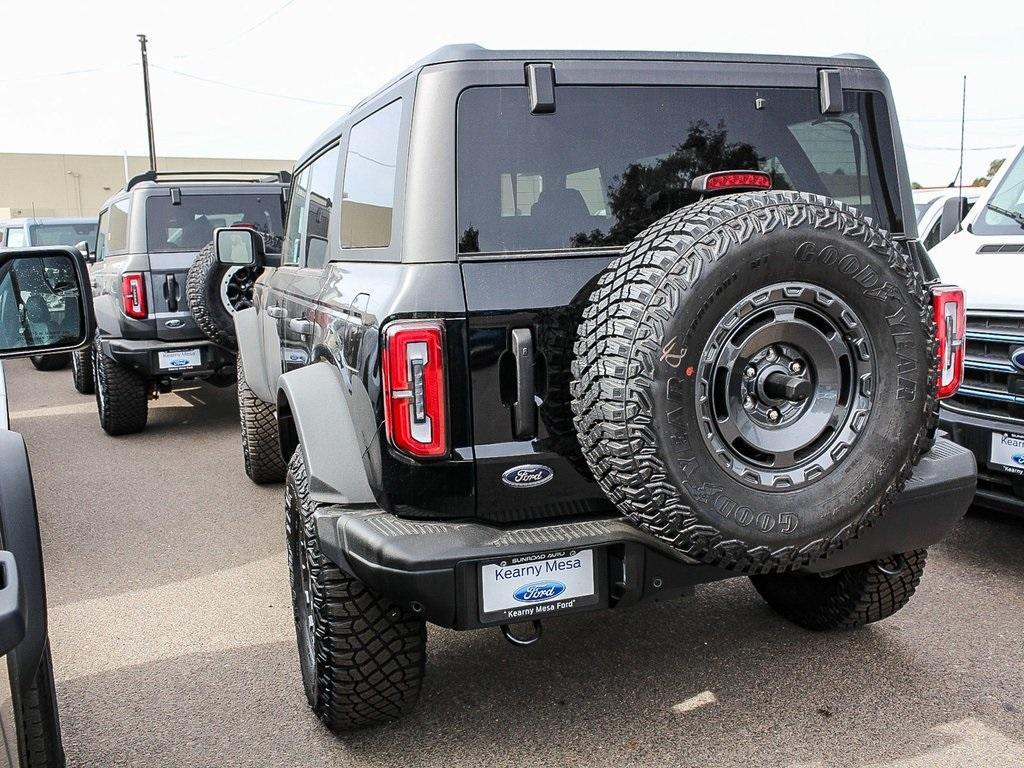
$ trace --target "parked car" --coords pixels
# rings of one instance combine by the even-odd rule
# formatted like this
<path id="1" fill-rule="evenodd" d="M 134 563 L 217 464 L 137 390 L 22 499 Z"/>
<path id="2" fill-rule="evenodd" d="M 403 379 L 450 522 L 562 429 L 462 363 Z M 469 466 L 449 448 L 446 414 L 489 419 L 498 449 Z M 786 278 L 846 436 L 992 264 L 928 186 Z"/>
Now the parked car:
<path id="1" fill-rule="evenodd" d="M 47 626 L 45 584 L 37 514 L 28 457 L 21 435 L 9 430 L 2 366 L 0 370 L 0 592 L 0 652 L 6 660 L 7 675 L 0 675 L 0 765 L 39 768 L 65 765 Z M 0 253 L 0 359 L 52 352 L 67 352 L 88 344 L 95 325 L 86 292 L 87 274 L 82 258 L 71 248 L 10 249 Z M 57 326 L 39 321 L 39 306 L 60 304 L 68 319 Z"/>
<path id="2" fill-rule="evenodd" d="M 977 502 L 985 506 L 1016 513 L 1024 513 L 1024 304 L 1015 275 L 1020 275 L 1024 250 L 1024 148 L 1020 148 L 998 172 L 965 219 L 962 227 L 932 250 L 935 264 L 944 280 L 954 280 L 964 287 L 967 301 L 966 367 L 964 383 L 957 395 L 942 404 L 940 424 L 957 443 L 972 449 L 979 467 Z M 955 229 L 956 200 L 947 203 L 949 227 Z"/>
<path id="3" fill-rule="evenodd" d="M 922 188 L 913 190 L 913 196 L 919 234 L 921 242 L 929 250 L 937 245 L 944 237 L 941 221 L 946 201 L 963 196 L 963 215 L 966 216 L 984 191 L 983 187 L 965 187 L 961 189 L 954 187 Z M 946 232 L 945 236 L 951 233 Z"/>
<path id="4" fill-rule="evenodd" d="M 962 293 L 938 283 L 916 229 L 910 185 L 887 78 L 863 57 L 811 58 L 720 54 L 498 51 L 468 46 L 440 49 L 373 94 L 321 135 L 295 165 L 283 253 L 267 255 L 255 233 L 224 227 L 215 236 L 222 264 L 266 266 L 256 283 L 253 308 L 235 314 L 245 469 L 258 482 L 285 477 L 286 531 L 300 669 L 309 704 L 328 727 L 339 732 L 397 718 L 414 706 L 423 679 L 428 622 L 459 630 L 496 626 L 517 645 L 537 641 L 544 619 L 684 595 L 699 583 L 746 575 L 774 609 L 807 629 L 848 629 L 886 618 L 908 602 L 922 575 L 927 549 L 964 515 L 976 482 L 972 454 L 932 434 L 936 399 L 954 392 L 960 367 Z"/>
<path id="5" fill-rule="evenodd" d="M 95 243 L 97 224 L 95 218 L 51 218 L 20 218 L 0 220 L 0 250 L 7 248 L 20 248 L 34 246 L 74 246 L 81 242 Z M 70 355 L 69 354 L 33 355 L 31 361 L 36 369 L 46 371 L 65 369 L 70 360 Z"/>
<path id="6" fill-rule="evenodd" d="M 211 319 L 208 311 L 202 319 L 191 311 L 186 291 L 187 274 L 201 250 L 211 242 L 215 227 L 241 225 L 268 236 L 282 234 L 282 192 L 289 174 L 214 173 L 148 172 L 135 177 L 105 204 L 100 214 L 95 264 L 90 268 L 98 330 L 92 353 L 92 368 L 82 359 L 76 367 L 76 387 L 85 393 L 94 388 L 101 427 L 111 436 L 141 431 L 147 423 L 148 402 L 181 382 L 203 380 L 222 387 L 235 384 L 235 351 L 207 337 L 199 323 Z M 229 325 L 239 294 L 235 283 L 250 285 L 251 277 L 246 269 L 221 270 L 224 281 L 217 285 L 213 301 L 223 302 L 221 323 Z"/>

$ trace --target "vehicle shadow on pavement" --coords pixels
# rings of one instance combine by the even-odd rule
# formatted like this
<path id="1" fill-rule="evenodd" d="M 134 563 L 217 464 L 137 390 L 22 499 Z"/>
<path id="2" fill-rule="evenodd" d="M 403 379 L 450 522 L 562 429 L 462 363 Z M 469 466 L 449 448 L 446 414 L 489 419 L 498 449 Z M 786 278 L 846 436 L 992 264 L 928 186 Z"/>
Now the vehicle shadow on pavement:
<path id="1" fill-rule="evenodd" d="M 926 620 L 924 613 L 857 632 L 825 635 L 802 632 L 772 615 L 743 580 L 704 587 L 696 598 L 611 613 L 582 615 L 551 623 L 541 644 L 525 650 L 512 648 L 494 631 L 463 633 L 432 629 L 426 684 L 418 709 L 402 722 L 337 739 L 316 722 L 302 695 L 294 644 L 281 642 L 179 657 L 59 682 L 64 728 L 72 765 L 372 765 L 376 766 L 465 765 L 691 765 L 695 766 L 866 765 L 924 753 L 955 738 L 932 730 L 980 715 L 978 707 L 948 680 L 926 668 L 926 658 L 906 633 L 912 622 Z M 674 713 L 673 705 L 709 690 L 718 700 L 684 714 Z"/>

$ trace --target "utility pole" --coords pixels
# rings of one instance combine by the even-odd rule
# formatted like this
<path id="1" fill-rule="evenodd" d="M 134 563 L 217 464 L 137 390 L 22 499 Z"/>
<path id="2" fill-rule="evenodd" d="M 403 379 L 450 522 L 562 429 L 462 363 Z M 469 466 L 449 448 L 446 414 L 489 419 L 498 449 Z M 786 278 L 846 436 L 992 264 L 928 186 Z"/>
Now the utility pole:
<path id="1" fill-rule="evenodd" d="M 136 35 L 140 41 L 146 112 L 149 154 L 150 166 L 150 170 L 156 171 L 156 156 L 152 112 L 148 64 L 147 47 L 147 37 L 143 34 Z"/>

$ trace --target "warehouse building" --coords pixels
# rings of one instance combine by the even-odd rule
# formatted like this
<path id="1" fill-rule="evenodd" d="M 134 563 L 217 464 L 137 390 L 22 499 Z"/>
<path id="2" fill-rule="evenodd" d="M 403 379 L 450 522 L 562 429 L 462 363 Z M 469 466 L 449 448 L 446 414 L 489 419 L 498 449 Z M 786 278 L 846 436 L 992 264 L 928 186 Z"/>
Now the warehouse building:
<path id="1" fill-rule="evenodd" d="M 125 185 L 127 179 L 148 169 L 149 164 L 147 156 L 13 153 L 0 153 L 0 219 L 18 217 L 67 217 L 94 216 L 107 198 Z M 293 160 L 163 157 L 156 160 L 160 171 L 188 170 L 255 171 L 292 170 Z"/>

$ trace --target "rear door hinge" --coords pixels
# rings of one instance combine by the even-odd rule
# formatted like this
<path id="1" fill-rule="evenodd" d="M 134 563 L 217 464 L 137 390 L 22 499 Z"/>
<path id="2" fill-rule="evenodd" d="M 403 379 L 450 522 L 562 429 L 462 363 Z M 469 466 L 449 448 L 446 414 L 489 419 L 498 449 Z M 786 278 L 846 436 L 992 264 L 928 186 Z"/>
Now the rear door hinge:
<path id="1" fill-rule="evenodd" d="M 528 63 L 526 67 L 526 76 L 530 94 L 530 109 L 532 114 L 555 113 L 554 72 L 553 65 L 549 63 Z"/>

